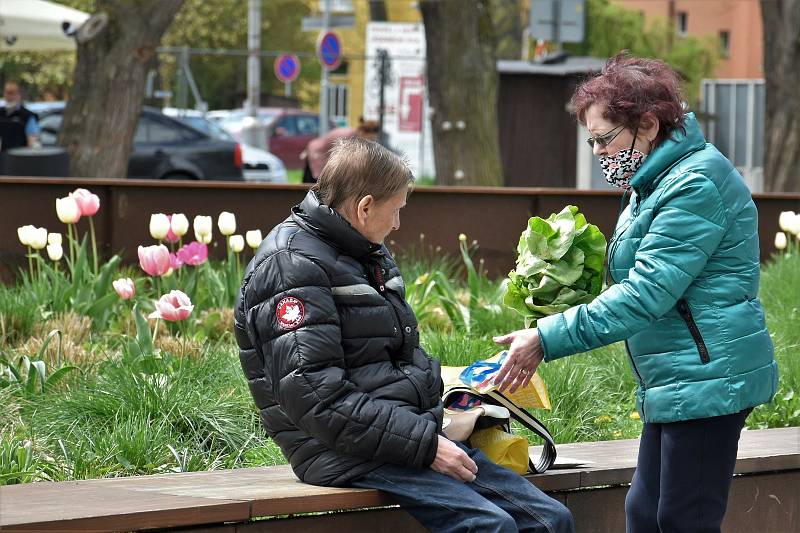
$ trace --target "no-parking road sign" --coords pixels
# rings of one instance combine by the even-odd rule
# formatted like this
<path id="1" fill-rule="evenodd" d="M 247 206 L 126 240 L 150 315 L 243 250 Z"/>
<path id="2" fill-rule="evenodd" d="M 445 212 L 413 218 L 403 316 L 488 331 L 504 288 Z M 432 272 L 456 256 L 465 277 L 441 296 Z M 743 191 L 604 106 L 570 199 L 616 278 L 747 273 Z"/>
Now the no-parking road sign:
<path id="1" fill-rule="evenodd" d="M 275 59 L 274 66 L 274 71 L 277 78 L 284 83 L 289 83 L 295 80 L 298 76 L 300 72 L 300 61 L 298 57 L 292 54 L 283 54 Z"/>
<path id="2" fill-rule="evenodd" d="M 342 59 L 342 45 L 339 37 L 335 32 L 329 31 L 321 34 L 317 42 L 317 56 L 323 68 L 329 71 L 337 69 L 341 63 Z"/>

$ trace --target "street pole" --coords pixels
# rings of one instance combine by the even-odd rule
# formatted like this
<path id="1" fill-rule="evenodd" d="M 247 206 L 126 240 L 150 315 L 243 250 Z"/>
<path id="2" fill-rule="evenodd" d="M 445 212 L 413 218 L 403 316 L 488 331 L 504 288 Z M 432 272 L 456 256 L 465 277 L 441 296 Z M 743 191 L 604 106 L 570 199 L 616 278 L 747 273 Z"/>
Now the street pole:
<path id="1" fill-rule="evenodd" d="M 384 49 L 378 49 L 379 67 L 379 120 L 379 130 L 378 143 L 385 145 L 384 132 L 385 104 L 385 87 L 387 83 L 386 75 L 387 75 L 388 52 Z"/>
<path id="2" fill-rule="evenodd" d="M 260 60 L 261 38 L 261 0 L 248 0 L 248 44 L 247 99 L 246 106 L 248 118 L 243 125 L 242 132 L 244 143 L 264 149 L 266 146 L 266 133 L 264 128 L 257 119 L 257 115 L 260 104 Z"/>
<path id="3" fill-rule="evenodd" d="M 319 119 L 320 125 L 319 129 L 320 135 L 324 134 L 328 132 L 328 99 L 329 73 L 327 69 L 323 66 L 320 85 L 320 108 Z M 331 0 L 324 0 L 323 8 L 323 35 L 327 33 L 330 29 L 331 9 Z"/>

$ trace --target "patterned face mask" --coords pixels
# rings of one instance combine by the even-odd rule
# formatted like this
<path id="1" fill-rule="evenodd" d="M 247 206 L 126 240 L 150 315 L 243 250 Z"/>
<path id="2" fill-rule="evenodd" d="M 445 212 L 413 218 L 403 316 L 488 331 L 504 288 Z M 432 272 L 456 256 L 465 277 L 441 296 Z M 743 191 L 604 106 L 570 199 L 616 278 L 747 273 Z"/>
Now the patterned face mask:
<path id="1" fill-rule="evenodd" d="M 601 156 L 599 159 L 604 176 L 607 182 L 614 186 L 626 189 L 630 187 L 629 181 L 642 165 L 647 156 L 642 152 L 634 148 L 636 137 L 636 132 L 634 132 L 634 140 L 630 149 L 621 150 L 613 155 L 607 156 Z"/>

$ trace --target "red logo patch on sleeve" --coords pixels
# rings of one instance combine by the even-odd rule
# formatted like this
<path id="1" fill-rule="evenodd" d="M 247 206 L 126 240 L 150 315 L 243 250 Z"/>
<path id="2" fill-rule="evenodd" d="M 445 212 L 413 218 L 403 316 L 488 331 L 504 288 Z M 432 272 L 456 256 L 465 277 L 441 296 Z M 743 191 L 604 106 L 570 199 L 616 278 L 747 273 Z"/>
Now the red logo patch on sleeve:
<path id="1" fill-rule="evenodd" d="M 278 304 L 276 310 L 277 321 L 280 328 L 286 330 L 290 330 L 295 329 L 303 324 L 305 315 L 303 303 L 299 299 L 292 297 L 284 297 Z"/>

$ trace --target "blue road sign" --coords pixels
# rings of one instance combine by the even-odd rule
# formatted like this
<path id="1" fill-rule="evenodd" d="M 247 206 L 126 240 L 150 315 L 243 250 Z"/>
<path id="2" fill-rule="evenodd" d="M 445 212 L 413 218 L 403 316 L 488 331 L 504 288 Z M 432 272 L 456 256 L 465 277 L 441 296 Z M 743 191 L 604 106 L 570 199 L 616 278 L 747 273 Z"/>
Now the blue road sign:
<path id="1" fill-rule="evenodd" d="M 342 45 L 339 37 L 335 32 L 329 31 L 320 35 L 317 44 L 317 56 L 323 68 L 329 71 L 335 70 L 341 64 L 342 56 Z"/>
<path id="2" fill-rule="evenodd" d="M 292 54 L 283 54 L 275 59 L 274 66 L 274 71 L 276 76 L 281 82 L 286 83 L 294 81 L 298 76 L 300 72 L 300 61 L 298 57 Z"/>

